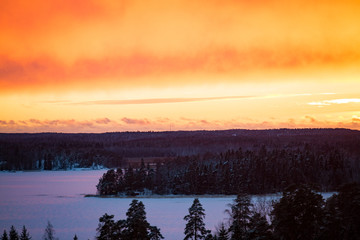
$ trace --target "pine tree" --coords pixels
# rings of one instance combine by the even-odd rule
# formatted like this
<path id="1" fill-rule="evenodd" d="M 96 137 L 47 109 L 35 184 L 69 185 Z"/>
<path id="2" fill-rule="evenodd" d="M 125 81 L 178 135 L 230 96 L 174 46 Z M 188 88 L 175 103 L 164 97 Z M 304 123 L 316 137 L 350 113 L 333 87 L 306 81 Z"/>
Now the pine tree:
<path id="1" fill-rule="evenodd" d="M 153 240 L 164 239 L 160 232 L 160 229 L 155 226 L 150 226 L 146 219 L 145 205 L 141 201 L 133 200 L 126 214 L 128 219 L 124 220 L 120 220 L 116 222 L 113 219 L 114 215 L 104 214 L 99 220 L 99 224 L 97 230 L 97 235 L 96 239 L 99 240 Z"/>
<path id="2" fill-rule="evenodd" d="M 51 224 L 49 220 L 45 229 L 44 235 L 43 236 L 43 240 L 57 240 L 57 238 L 55 236 L 55 231 L 52 224 Z"/>
<path id="3" fill-rule="evenodd" d="M 96 187 L 97 187 L 98 193 L 101 195 L 115 195 L 117 192 L 117 174 L 114 169 L 110 169 L 105 173 L 103 175 L 99 180 L 99 182 Z"/>
<path id="4" fill-rule="evenodd" d="M 9 234 L 9 239 L 12 240 L 19 240 L 19 237 L 17 232 L 14 226 L 11 226 Z"/>
<path id="5" fill-rule="evenodd" d="M 228 231 L 225 227 L 224 223 L 223 222 L 218 230 L 217 239 L 218 240 L 228 240 Z"/>
<path id="6" fill-rule="evenodd" d="M 125 193 L 128 195 L 134 195 L 135 188 L 136 182 L 136 177 L 134 173 L 134 169 L 130 166 L 129 167 L 125 172 L 124 177 L 124 181 L 126 188 L 127 192 Z"/>
<path id="7" fill-rule="evenodd" d="M 6 230 L 5 229 L 1 238 L 1 240 L 9 240 L 8 237 Z"/>
<path id="8" fill-rule="evenodd" d="M 20 236 L 20 240 L 30 240 L 31 238 L 29 235 L 29 233 L 26 228 L 27 227 L 23 226 L 22 232 Z"/>
<path id="9" fill-rule="evenodd" d="M 251 213 L 250 208 L 252 205 L 250 201 L 250 197 L 248 195 L 244 194 L 238 194 L 236 199 L 235 199 L 233 204 L 230 205 L 231 209 L 230 215 L 231 219 L 231 225 L 229 231 L 230 233 L 231 231 L 231 239 L 234 240 L 238 240 L 247 239 L 248 235 L 250 216 L 251 218 Z"/>
<path id="10" fill-rule="evenodd" d="M 360 184 L 354 183 L 350 183 L 352 184 L 347 184 L 341 187 L 338 194 L 335 194 L 331 197 L 327 199 L 325 209 L 324 225 L 322 229 L 322 239 L 330 240 L 341 239 L 345 240 L 356 239 L 360 239 L 360 232 L 359 228 L 360 224 Z"/>
<path id="11" fill-rule="evenodd" d="M 254 214 L 251 218 L 249 224 L 249 235 L 248 235 L 250 240 L 269 240 L 273 239 L 272 236 L 272 234 L 270 226 L 267 221 L 266 218 L 259 213 L 254 213 Z"/>
<path id="12" fill-rule="evenodd" d="M 98 235 L 96 238 L 96 239 L 101 240 L 113 240 L 117 239 L 117 236 L 116 236 L 118 232 L 117 224 L 115 223 L 113 219 L 114 215 L 109 215 L 105 213 L 99 220 L 99 224 L 97 229 Z"/>
<path id="13" fill-rule="evenodd" d="M 321 232 L 321 236 L 320 239 L 323 240 L 332 240 L 345 239 L 343 235 L 344 235 L 345 232 L 343 228 L 346 224 L 346 222 L 344 225 L 344 220 L 341 212 L 339 208 L 339 199 L 337 194 L 333 194 L 331 197 L 326 200 L 326 202 L 324 210 L 324 221 L 323 228 Z"/>
<path id="14" fill-rule="evenodd" d="M 76 234 L 75 235 L 73 239 L 74 240 L 78 240 L 78 238 Z"/>
<path id="15" fill-rule="evenodd" d="M 150 224 L 147 222 L 146 217 L 145 207 L 143 203 L 142 202 L 137 200 L 133 200 L 126 214 L 127 215 L 126 224 L 126 235 L 127 239 L 137 239 L 141 240 L 145 239 L 149 239 L 148 232 L 149 227 L 150 229 Z"/>
<path id="16" fill-rule="evenodd" d="M 303 185 L 299 187 L 291 186 L 285 190 L 281 199 L 275 204 L 272 212 L 273 220 L 272 224 L 274 228 L 274 236 L 281 239 L 309 239 L 307 240 L 318 239 L 323 222 L 324 210 L 324 201 L 321 195 L 316 193 L 316 192 L 307 186 Z"/>
<path id="17" fill-rule="evenodd" d="M 360 183 L 350 183 L 352 184 L 347 184 L 341 187 L 338 196 L 338 203 L 341 214 L 342 220 L 343 218 L 342 224 L 344 224 L 344 239 L 360 239 L 360 228 L 359 230 L 360 222 Z"/>
<path id="18" fill-rule="evenodd" d="M 189 209 L 189 214 L 184 217 L 184 221 L 185 220 L 189 222 L 186 224 L 185 230 L 184 232 L 185 236 L 184 240 L 191 239 L 196 240 L 201 239 L 205 239 L 207 235 L 208 235 L 210 231 L 206 230 L 204 221 L 205 215 L 204 211 L 205 211 L 202 207 L 201 203 L 199 202 L 198 198 L 195 198 L 192 205 Z"/>
<path id="19" fill-rule="evenodd" d="M 150 231 L 149 236 L 150 240 L 157 240 L 164 239 L 164 238 L 160 232 L 160 229 L 155 226 L 150 226 Z"/>
<path id="20" fill-rule="evenodd" d="M 139 168 L 136 172 L 136 190 L 141 191 L 143 191 L 145 186 L 146 176 L 147 176 L 146 169 L 143 157 L 141 160 L 141 164 L 140 169 Z"/>

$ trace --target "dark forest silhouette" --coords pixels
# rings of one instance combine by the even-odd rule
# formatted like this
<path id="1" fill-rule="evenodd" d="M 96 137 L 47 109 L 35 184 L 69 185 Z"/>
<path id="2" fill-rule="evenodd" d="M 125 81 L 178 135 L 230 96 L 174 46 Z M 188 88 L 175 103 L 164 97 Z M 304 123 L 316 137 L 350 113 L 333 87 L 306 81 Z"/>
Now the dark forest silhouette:
<path id="1" fill-rule="evenodd" d="M 209 159 L 213 155 L 223 153 L 229 150 L 237 151 L 240 147 L 243 152 L 249 151 L 259 151 L 264 145 L 268 151 L 294 150 L 298 149 L 303 150 L 306 145 L 310 145 L 315 149 L 336 149 L 350 161 L 354 162 L 358 165 L 360 153 L 360 131 L 341 129 L 275 129 L 273 130 L 233 130 L 211 131 L 186 131 L 164 132 L 129 132 L 94 134 L 74 134 L 52 133 L 24 134 L 0 134 L 0 170 L 30 170 L 43 169 L 47 170 L 68 169 L 75 167 L 89 167 L 99 165 L 107 167 L 128 167 L 135 158 L 138 163 L 142 157 L 146 163 L 166 162 L 177 157 L 196 156 Z"/>

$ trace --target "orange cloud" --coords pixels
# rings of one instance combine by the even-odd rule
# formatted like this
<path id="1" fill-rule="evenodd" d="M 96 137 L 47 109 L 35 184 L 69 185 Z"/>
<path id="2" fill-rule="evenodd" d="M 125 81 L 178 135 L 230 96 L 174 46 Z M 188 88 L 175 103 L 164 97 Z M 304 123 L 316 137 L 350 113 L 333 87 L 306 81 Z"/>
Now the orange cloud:
<path id="1" fill-rule="evenodd" d="M 210 81 L 243 81 L 242 74 L 261 72 L 261 80 L 266 81 L 267 71 L 290 71 L 295 75 L 309 68 L 313 71 L 330 70 L 341 67 L 356 66 L 360 64 L 360 51 L 358 47 L 360 36 L 355 23 L 360 21 L 359 6 L 356 1 L 347 0 L 329 3 L 325 1 L 262 1 L 219 1 L 215 0 L 193 2 L 185 0 L 175 0 L 171 2 L 159 0 L 150 0 L 145 4 L 141 1 L 119 1 L 105 0 L 77 1 L 15 0 L 4 2 L 0 10 L 0 26 L 2 33 L 0 40 L 0 91 L 18 92 L 25 89 L 29 91 L 46 91 L 52 88 L 60 89 L 105 88 L 149 86 L 162 86 L 203 83 Z"/>
<path id="2" fill-rule="evenodd" d="M 360 124 L 360 117 L 356 116 L 353 116 L 352 121 L 352 122 L 357 123 L 359 122 Z"/>
<path id="3" fill-rule="evenodd" d="M 360 21 L 360 6 L 356 0 L 333 1 L 286 0 L 231 0 L 227 1 L 151 0 L 146 2 L 138 0 L 65 0 L 60 2 L 43 0 L 14 0 L 2 2 L 0 10 L 0 107 L 1 131 L 72 131 L 155 130 L 183 129 L 266 128 L 278 127 L 345 126 L 358 129 L 358 121 L 350 116 L 357 112 L 359 82 L 360 48 L 360 33 L 356 23 Z M 336 92 L 338 99 L 326 100 L 325 96 L 320 97 L 315 94 L 322 92 Z M 299 93 L 308 93 L 302 98 L 285 100 L 285 96 L 300 96 Z M 246 99 L 241 100 L 242 96 L 260 96 Z M 276 115 L 279 120 L 269 118 Z M 237 120 L 246 115 L 247 119 Z M 328 123 L 322 119 L 332 119 Z M 284 96 L 283 100 L 274 98 Z"/>
<path id="4" fill-rule="evenodd" d="M 310 52 L 306 50 L 293 49 L 290 55 L 286 49 L 280 49 L 276 51 L 254 49 L 241 52 L 235 49 L 207 49 L 194 55 L 164 56 L 149 55 L 144 53 L 127 56 L 121 56 L 98 59 L 82 59 L 77 61 L 71 66 L 51 58 L 39 58 L 34 60 L 18 61 L 5 57 L 0 57 L 0 81 L 1 91 L 27 89 L 33 90 L 52 87 L 58 87 L 67 89 L 76 86 L 86 88 L 104 88 L 124 86 L 137 87 L 144 84 L 144 78 L 152 78 L 152 86 L 161 85 L 186 84 L 186 78 L 180 83 L 173 82 L 171 77 L 187 74 L 198 74 L 219 76 L 231 74 L 240 74 L 252 72 L 272 70 L 280 69 L 287 70 L 295 70 L 310 67 L 321 68 L 338 64 L 360 62 L 360 54 L 352 53 L 344 53 L 340 54 L 334 53 Z M 200 83 L 210 79 L 203 77 L 196 80 Z M 166 80 L 155 76 L 166 76 Z"/>
<path id="5" fill-rule="evenodd" d="M 309 116 L 305 116 L 305 118 L 310 120 L 311 123 L 314 123 L 318 121 L 313 117 Z"/>
<path id="6" fill-rule="evenodd" d="M 174 103 L 195 102 L 205 101 L 218 100 L 234 99 L 251 98 L 251 96 L 226 96 L 224 97 L 218 97 L 196 98 L 162 98 L 146 99 L 142 99 L 120 100 L 105 100 L 91 101 L 83 102 L 71 103 L 69 104 L 78 105 L 117 105 L 138 104 L 153 104 Z M 54 102 L 57 103 L 59 102 Z"/>

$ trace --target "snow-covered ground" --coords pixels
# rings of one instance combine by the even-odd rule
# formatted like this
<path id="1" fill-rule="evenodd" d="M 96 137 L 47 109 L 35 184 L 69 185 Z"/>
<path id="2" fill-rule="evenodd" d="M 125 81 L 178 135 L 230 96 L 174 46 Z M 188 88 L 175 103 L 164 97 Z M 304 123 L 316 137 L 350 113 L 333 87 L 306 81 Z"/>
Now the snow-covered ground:
<path id="1" fill-rule="evenodd" d="M 13 224 L 19 232 L 24 224 L 34 239 L 41 239 L 48 220 L 53 224 L 56 234 L 61 240 L 72 239 L 75 234 L 81 239 L 94 239 L 99 218 L 105 213 L 114 214 L 116 220 L 126 218 L 125 214 L 132 199 L 128 198 L 85 198 L 83 194 L 95 194 L 98 180 L 106 170 L 95 170 L 91 171 L 51 171 L 29 172 L 0 172 L 0 231 L 9 230 Z M 193 198 L 141 198 L 145 205 L 149 224 L 159 226 L 165 239 L 183 239 L 183 231 L 186 223 L 183 219 L 192 203 Z M 211 229 L 226 216 L 224 212 L 227 204 L 232 202 L 233 197 L 224 197 L 222 198 L 206 198 L 200 200 L 206 212 L 206 226 Z"/>
<path id="2" fill-rule="evenodd" d="M 24 224 L 34 239 L 41 239 L 48 220 L 53 224 L 57 237 L 61 240 L 72 239 L 75 234 L 81 239 L 94 239 L 99 218 L 105 213 L 116 215 L 114 220 L 125 219 L 127 210 L 132 198 L 85 198 L 83 194 L 95 194 L 98 180 L 106 170 L 93 170 L 91 171 L 50 171 L 28 172 L 0 172 L 0 231 L 9 230 L 13 224 L 19 232 Z M 179 198 L 141 198 L 146 208 L 148 223 L 158 226 L 166 239 L 176 240 L 184 237 L 183 232 L 186 223 L 183 219 L 192 203 L 193 197 L 183 197 Z M 207 228 L 212 230 L 228 217 L 224 212 L 235 197 L 231 197 L 199 198 L 205 210 L 206 215 L 205 222 Z M 267 196 L 266 199 L 279 198 L 275 196 Z M 259 195 L 252 199 L 257 200 Z"/>

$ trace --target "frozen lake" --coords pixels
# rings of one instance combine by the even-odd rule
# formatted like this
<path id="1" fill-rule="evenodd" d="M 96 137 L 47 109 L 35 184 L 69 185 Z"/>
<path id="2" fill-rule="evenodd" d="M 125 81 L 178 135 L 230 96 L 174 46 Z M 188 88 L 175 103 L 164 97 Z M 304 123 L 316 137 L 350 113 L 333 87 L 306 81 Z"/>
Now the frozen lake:
<path id="1" fill-rule="evenodd" d="M 9 230 L 13 224 L 19 232 L 24 224 L 34 240 L 41 239 L 48 220 L 53 224 L 57 237 L 61 240 L 72 239 L 76 233 L 80 240 L 85 239 L 94 239 L 99 218 L 105 213 L 116 215 L 114 220 L 125 219 L 127 210 L 132 199 L 124 198 L 85 198 L 83 194 L 95 194 L 98 180 L 106 170 L 93 170 L 89 171 L 54 171 L 32 172 L 0 172 L 0 231 Z M 183 219 L 192 203 L 193 198 L 141 198 L 145 205 L 148 222 L 159 227 L 165 239 L 183 239 L 183 232 L 186 223 Z M 216 225 L 228 216 L 223 212 L 232 201 L 234 197 L 224 197 L 220 198 L 199 198 L 205 210 L 206 216 L 205 220 L 207 229 L 215 230 Z"/>
<path id="2" fill-rule="evenodd" d="M 8 232 L 12 224 L 20 232 L 23 225 L 28 229 L 33 240 L 41 239 L 48 220 L 53 224 L 57 237 L 61 240 L 73 239 L 76 233 L 80 240 L 94 239 L 96 235 L 96 229 L 98 225 L 98 219 L 105 213 L 116 215 L 114 220 L 125 219 L 127 210 L 132 198 L 85 198 L 84 194 L 95 194 L 98 180 L 106 170 L 89 170 L 87 171 L 53 171 L 31 172 L 0 172 L 0 235 L 5 228 Z M 183 232 L 186 223 L 183 219 L 193 201 L 192 197 L 180 198 L 139 198 L 145 205 L 148 222 L 160 228 L 165 239 L 179 240 L 184 238 Z M 221 222 L 226 222 L 228 217 L 224 212 L 228 207 L 227 205 L 233 201 L 233 196 L 216 198 L 199 198 L 206 214 L 205 222 L 208 229 L 215 231 L 215 227 Z M 330 197 L 331 193 L 324 193 L 324 198 Z M 275 196 L 267 196 L 266 199 L 279 198 Z M 258 196 L 254 196 L 251 201 L 257 201 Z"/>

